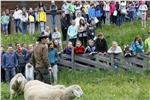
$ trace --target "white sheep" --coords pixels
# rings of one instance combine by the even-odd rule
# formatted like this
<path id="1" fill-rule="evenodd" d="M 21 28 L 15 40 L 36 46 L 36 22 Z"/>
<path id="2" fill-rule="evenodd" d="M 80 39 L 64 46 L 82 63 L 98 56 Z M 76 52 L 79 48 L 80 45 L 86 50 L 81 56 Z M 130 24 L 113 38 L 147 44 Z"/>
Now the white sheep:
<path id="1" fill-rule="evenodd" d="M 73 85 L 68 87 L 64 89 L 54 88 L 54 89 L 46 87 L 47 86 L 39 85 L 35 85 L 29 88 L 29 89 L 24 92 L 24 96 L 25 100 L 72 100 L 76 97 L 79 97 L 83 95 L 83 92 L 80 86 L 78 85 Z"/>
<path id="2" fill-rule="evenodd" d="M 24 90 L 25 85 L 27 82 L 27 81 L 24 76 L 20 73 L 17 74 L 11 79 L 10 84 L 10 100 L 17 96 L 18 94 L 23 92 Z"/>
<path id="3" fill-rule="evenodd" d="M 24 91 L 29 90 L 29 88 L 33 88 L 31 87 L 39 85 L 42 87 L 53 88 L 53 89 L 56 88 L 54 89 L 58 88 L 61 89 L 65 89 L 65 86 L 63 85 L 54 85 L 54 86 L 40 81 L 38 80 L 32 80 L 28 82 L 27 83 L 25 86 Z"/>
<path id="4" fill-rule="evenodd" d="M 33 80 L 34 80 L 34 67 L 29 63 L 27 63 L 25 67 L 25 76 L 28 81 Z"/>

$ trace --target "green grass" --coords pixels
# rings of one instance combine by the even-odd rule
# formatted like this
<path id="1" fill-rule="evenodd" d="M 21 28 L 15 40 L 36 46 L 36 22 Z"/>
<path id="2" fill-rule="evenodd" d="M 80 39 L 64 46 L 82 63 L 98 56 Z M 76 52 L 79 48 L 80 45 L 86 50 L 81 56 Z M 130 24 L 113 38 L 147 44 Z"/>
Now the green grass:
<path id="1" fill-rule="evenodd" d="M 84 94 L 81 98 L 77 98 L 74 100 L 150 100 L 150 74 L 139 74 L 131 72 L 129 72 L 121 70 L 119 72 L 111 71 L 104 71 L 99 70 L 93 71 L 88 70 L 84 71 L 71 71 L 66 69 L 62 69 L 64 70 L 59 71 L 59 84 L 62 84 L 67 86 L 73 84 L 79 84 L 82 88 L 84 92 Z M 9 91 L 8 88 L 9 88 L 8 84 L 6 84 L 2 83 L 2 100 L 8 100 L 9 95 Z M 19 100 L 23 100 L 23 96 L 19 96 Z"/>
<path id="2" fill-rule="evenodd" d="M 65 69 L 59 72 L 59 84 L 63 84 L 67 86 L 73 84 L 79 84 L 82 88 L 84 92 L 84 93 L 83 97 L 75 99 L 78 100 L 150 100 L 150 71 L 147 71 L 147 72 L 143 74 L 139 74 L 131 72 L 121 70 L 117 72 L 113 71 L 98 71 L 100 70 L 94 71 L 88 71 L 90 70 L 82 71 L 70 71 Z M 147 28 L 143 29 L 142 30 L 141 25 L 139 21 L 132 23 L 126 23 L 120 27 L 118 27 L 114 25 L 109 25 L 111 26 L 104 25 L 102 29 L 99 28 L 95 31 L 99 32 L 103 32 L 107 41 L 108 41 L 108 45 L 110 46 L 112 41 L 114 40 L 116 41 L 123 47 L 124 44 L 130 44 L 133 40 L 135 36 L 136 35 L 140 35 L 143 39 L 144 40 L 145 39 L 147 35 L 147 31 L 150 30 L 150 24 L 150 20 L 147 22 L 149 26 Z M 39 34 L 36 34 L 32 36 L 31 35 L 27 35 L 23 36 L 22 34 L 17 34 L 13 33 L 8 37 L 4 37 L 6 36 L 2 35 L 2 44 L 6 47 L 9 43 L 15 44 L 15 42 L 26 43 L 26 44 L 35 43 L 36 40 Z M 1 93 L 2 100 L 9 100 L 9 85 L 5 83 L 1 83 L 1 89 L 2 95 Z M 23 96 L 19 96 L 19 100 L 23 100 Z"/>

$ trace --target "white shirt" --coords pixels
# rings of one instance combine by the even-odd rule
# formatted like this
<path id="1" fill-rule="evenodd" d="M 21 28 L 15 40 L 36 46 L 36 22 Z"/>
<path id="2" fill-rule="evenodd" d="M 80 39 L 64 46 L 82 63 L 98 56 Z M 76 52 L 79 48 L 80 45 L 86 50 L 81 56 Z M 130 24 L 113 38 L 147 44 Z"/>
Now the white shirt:
<path id="1" fill-rule="evenodd" d="M 79 26 L 79 22 L 81 18 L 82 19 L 84 20 L 84 18 L 82 17 L 77 17 L 75 20 L 75 26 L 78 27 Z"/>
<path id="2" fill-rule="evenodd" d="M 115 47 L 117 48 L 111 48 L 113 47 L 109 48 L 108 53 L 112 53 L 117 54 L 122 53 L 122 50 L 120 46 Z"/>
<path id="3" fill-rule="evenodd" d="M 147 5 L 146 4 L 142 4 L 141 6 L 140 4 L 139 10 L 142 11 L 146 12 L 148 9 Z"/>
<path id="4" fill-rule="evenodd" d="M 68 2 L 67 4 L 63 4 L 62 6 L 62 10 L 66 13 L 64 14 L 68 14 L 69 13 L 68 8 Z"/>
<path id="5" fill-rule="evenodd" d="M 22 10 L 17 10 L 19 11 L 14 11 L 13 17 L 15 18 L 13 19 L 21 19 L 22 14 Z"/>
<path id="6" fill-rule="evenodd" d="M 28 20 L 28 13 L 25 14 L 27 15 L 21 15 L 21 21 L 23 22 L 27 22 Z"/>
<path id="7" fill-rule="evenodd" d="M 104 2 L 104 8 L 103 6 L 104 11 L 110 11 L 110 7 L 108 2 L 106 2 L 108 3 Z"/>

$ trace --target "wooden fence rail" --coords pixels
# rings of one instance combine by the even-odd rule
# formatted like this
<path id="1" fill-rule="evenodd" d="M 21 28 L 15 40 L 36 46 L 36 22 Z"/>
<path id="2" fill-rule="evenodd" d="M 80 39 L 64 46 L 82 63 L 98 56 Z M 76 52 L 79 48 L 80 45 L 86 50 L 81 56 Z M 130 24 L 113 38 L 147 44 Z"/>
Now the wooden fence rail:
<path id="1" fill-rule="evenodd" d="M 61 54 L 60 57 L 59 65 L 67 67 L 74 69 L 79 69 L 83 70 L 86 69 L 90 69 L 94 70 L 95 69 L 99 69 L 108 70 L 113 69 L 113 70 L 117 68 L 124 68 L 122 69 L 138 72 L 143 72 L 145 70 L 150 69 L 150 55 L 140 55 L 137 57 L 127 57 L 127 58 L 120 54 L 119 55 L 113 54 L 102 55 L 98 54 L 91 55 L 87 54 L 79 55 L 73 55 L 75 54 L 69 55 L 65 54 Z"/>

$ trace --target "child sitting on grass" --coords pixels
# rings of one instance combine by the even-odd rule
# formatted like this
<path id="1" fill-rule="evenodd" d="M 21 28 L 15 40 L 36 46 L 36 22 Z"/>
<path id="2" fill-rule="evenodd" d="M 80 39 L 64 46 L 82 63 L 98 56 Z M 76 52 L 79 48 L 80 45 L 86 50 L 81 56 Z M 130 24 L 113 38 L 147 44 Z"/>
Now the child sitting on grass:
<path id="1" fill-rule="evenodd" d="M 90 44 L 86 47 L 85 52 L 85 53 L 89 53 L 89 55 L 91 55 L 97 52 L 95 52 L 96 50 L 96 48 L 94 44 L 94 40 L 90 39 L 89 41 L 88 39 L 88 44 Z"/>
<path id="2" fill-rule="evenodd" d="M 67 45 L 66 46 L 63 51 L 64 55 L 65 54 L 71 55 L 72 53 L 72 49 L 73 45 L 72 47 L 72 42 L 68 41 Z"/>
<path id="3" fill-rule="evenodd" d="M 74 53 L 77 54 L 84 54 L 85 49 L 81 42 L 81 41 L 78 40 L 76 43 L 76 45 L 74 49 Z"/>

